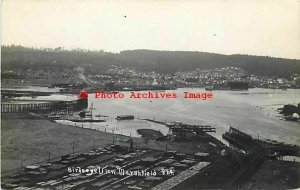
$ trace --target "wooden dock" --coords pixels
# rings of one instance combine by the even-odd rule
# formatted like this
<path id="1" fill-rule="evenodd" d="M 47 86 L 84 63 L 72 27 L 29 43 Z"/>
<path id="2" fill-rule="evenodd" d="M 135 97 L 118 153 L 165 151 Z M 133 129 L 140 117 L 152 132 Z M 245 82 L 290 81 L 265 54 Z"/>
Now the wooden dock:
<path id="1" fill-rule="evenodd" d="M 56 101 L 40 103 L 31 103 L 33 102 L 27 103 L 2 103 L 1 106 L 1 113 L 13 113 L 32 112 L 50 112 L 54 111 L 67 110 L 78 111 L 84 109 L 88 107 L 88 100 L 86 99 L 77 99 L 79 100 L 69 101 Z"/>

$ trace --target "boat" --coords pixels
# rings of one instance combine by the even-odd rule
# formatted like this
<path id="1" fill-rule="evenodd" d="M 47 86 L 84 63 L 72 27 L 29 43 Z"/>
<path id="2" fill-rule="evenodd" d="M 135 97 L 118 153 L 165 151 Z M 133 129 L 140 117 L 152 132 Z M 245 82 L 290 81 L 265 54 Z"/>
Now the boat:
<path id="1" fill-rule="evenodd" d="M 96 117 L 109 117 L 109 116 L 98 114 L 96 115 L 94 116 Z"/>
<path id="2" fill-rule="evenodd" d="M 133 120 L 134 118 L 134 116 L 132 115 L 120 115 L 116 117 L 116 120 Z"/>
<path id="3" fill-rule="evenodd" d="M 206 86 L 205 89 L 207 91 L 212 91 L 213 89 L 213 87 L 211 86 Z"/>

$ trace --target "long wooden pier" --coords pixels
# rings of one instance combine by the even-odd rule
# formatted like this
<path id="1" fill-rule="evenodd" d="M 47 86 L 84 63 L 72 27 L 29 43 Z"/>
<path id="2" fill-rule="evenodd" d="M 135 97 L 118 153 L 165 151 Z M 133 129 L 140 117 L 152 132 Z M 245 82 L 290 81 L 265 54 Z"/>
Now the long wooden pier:
<path id="1" fill-rule="evenodd" d="M 88 100 L 86 99 L 77 99 L 79 100 L 69 101 L 56 101 L 52 102 L 36 103 L 2 103 L 1 106 L 1 113 L 12 113 L 31 112 L 47 112 L 63 110 L 80 110 L 84 109 L 88 107 Z"/>
<path id="2" fill-rule="evenodd" d="M 22 90 L 5 89 L 1 89 L 1 97 L 4 98 L 18 97 L 29 96 L 48 96 L 54 93 L 55 92 L 42 92 L 38 91 Z"/>
<path id="3" fill-rule="evenodd" d="M 1 113 L 10 113 L 27 112 L 34 112 L 50 110 L 51 109 L 53 105 L 49 102 L 50 103 L 35 103 L 17 104 L 11 103 L 1 104 Z"/>
<path id="4" fill-rule="evenodd" d="M 158 121 L 150 119 L 140 119 L 142 120 L 149 121 L 155 123 L 161 124 L 166 126 L 167 127 L 173 132 L 185 132 L 183 133 L 190 132 L 195 132 L 198 134 L 210 132 L 215 132 L 216 134 L 216 128 L 208 125 L 194 125 L 186 124 L 178 122 L 173 122 L 171 123 Z"/>

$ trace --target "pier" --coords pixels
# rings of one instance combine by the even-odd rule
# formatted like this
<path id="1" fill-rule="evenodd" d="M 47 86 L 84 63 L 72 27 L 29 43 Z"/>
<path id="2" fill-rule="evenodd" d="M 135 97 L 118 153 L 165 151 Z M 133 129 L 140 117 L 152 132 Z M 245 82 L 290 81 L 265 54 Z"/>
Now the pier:
<path id="1" fill-rule="evenodd" d="M 180 123 L 170 123 L 172 124 L 167 124 L 167 126 L 171 131 L 172 132 L 178 132 L 184 134 L 190 132 L 195 132 L 197 135 L 209 132 L 216 132 L 216 128 L 212 127 L 208 125 L 192 125 Z"/>
<path id="2" fill-rule="evenodd" d="M 141 119 L 143 120 L 159 124 L 164 125 L 169 128 L 171 132 L 179 132 L 183 134 L 190 132 L 195 132 L 197 135 L 209 132 L 216 132 L 216 128 L 212 127 L 208 125 L 194 125 L 186 124 L 178 122 L 173 122 L 171 123 L 158 121 L 150 119 Z"/>
<path id="3" fill-rule="evenodd" d="M 48 96 L 54 93 L 55 92 L 42 92 L 38 91 L 22 90 L 14 90 L 6 89 L 2 89 L 1 92 L 1 97 L 4 98 L 18 97 L 27 96 Z"/>
<path id="4" fill-rule="evenodd" d="M 2 103 L 1 106 L 1 113 L 13 113 L 32 112 L 48 112 L 66 110 L 78 111 L 87 108 L 88 104 L 88 100 L 86 99 L 77 99 L 79 100 L 69 101 L 55 101 L 51 102 L 35 103 Z"/>
<path id="5" fill-rule="evenodd" d="M 49 103 L 31 103 L 19 104 L 9 103 L 1 104 L 1 113 L 12 113 L 29 112 L 37 112 L 51 110 L 52 106 L 53 108 L 53 103 L 47 102 Z"/>

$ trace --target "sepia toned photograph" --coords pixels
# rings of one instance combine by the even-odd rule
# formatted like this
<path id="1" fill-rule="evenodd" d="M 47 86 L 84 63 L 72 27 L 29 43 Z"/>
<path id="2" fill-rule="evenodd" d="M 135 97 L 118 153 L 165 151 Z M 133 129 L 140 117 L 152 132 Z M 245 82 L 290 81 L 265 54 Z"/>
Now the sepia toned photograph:
<path id="1" fill-rule="evenodd" d="M 192 0 L 188 1 L 180 0 L 1 0 L 1 189 L 6 190 L 145 190 L 254 189 L 300 189 L 300 0 Z"/>

